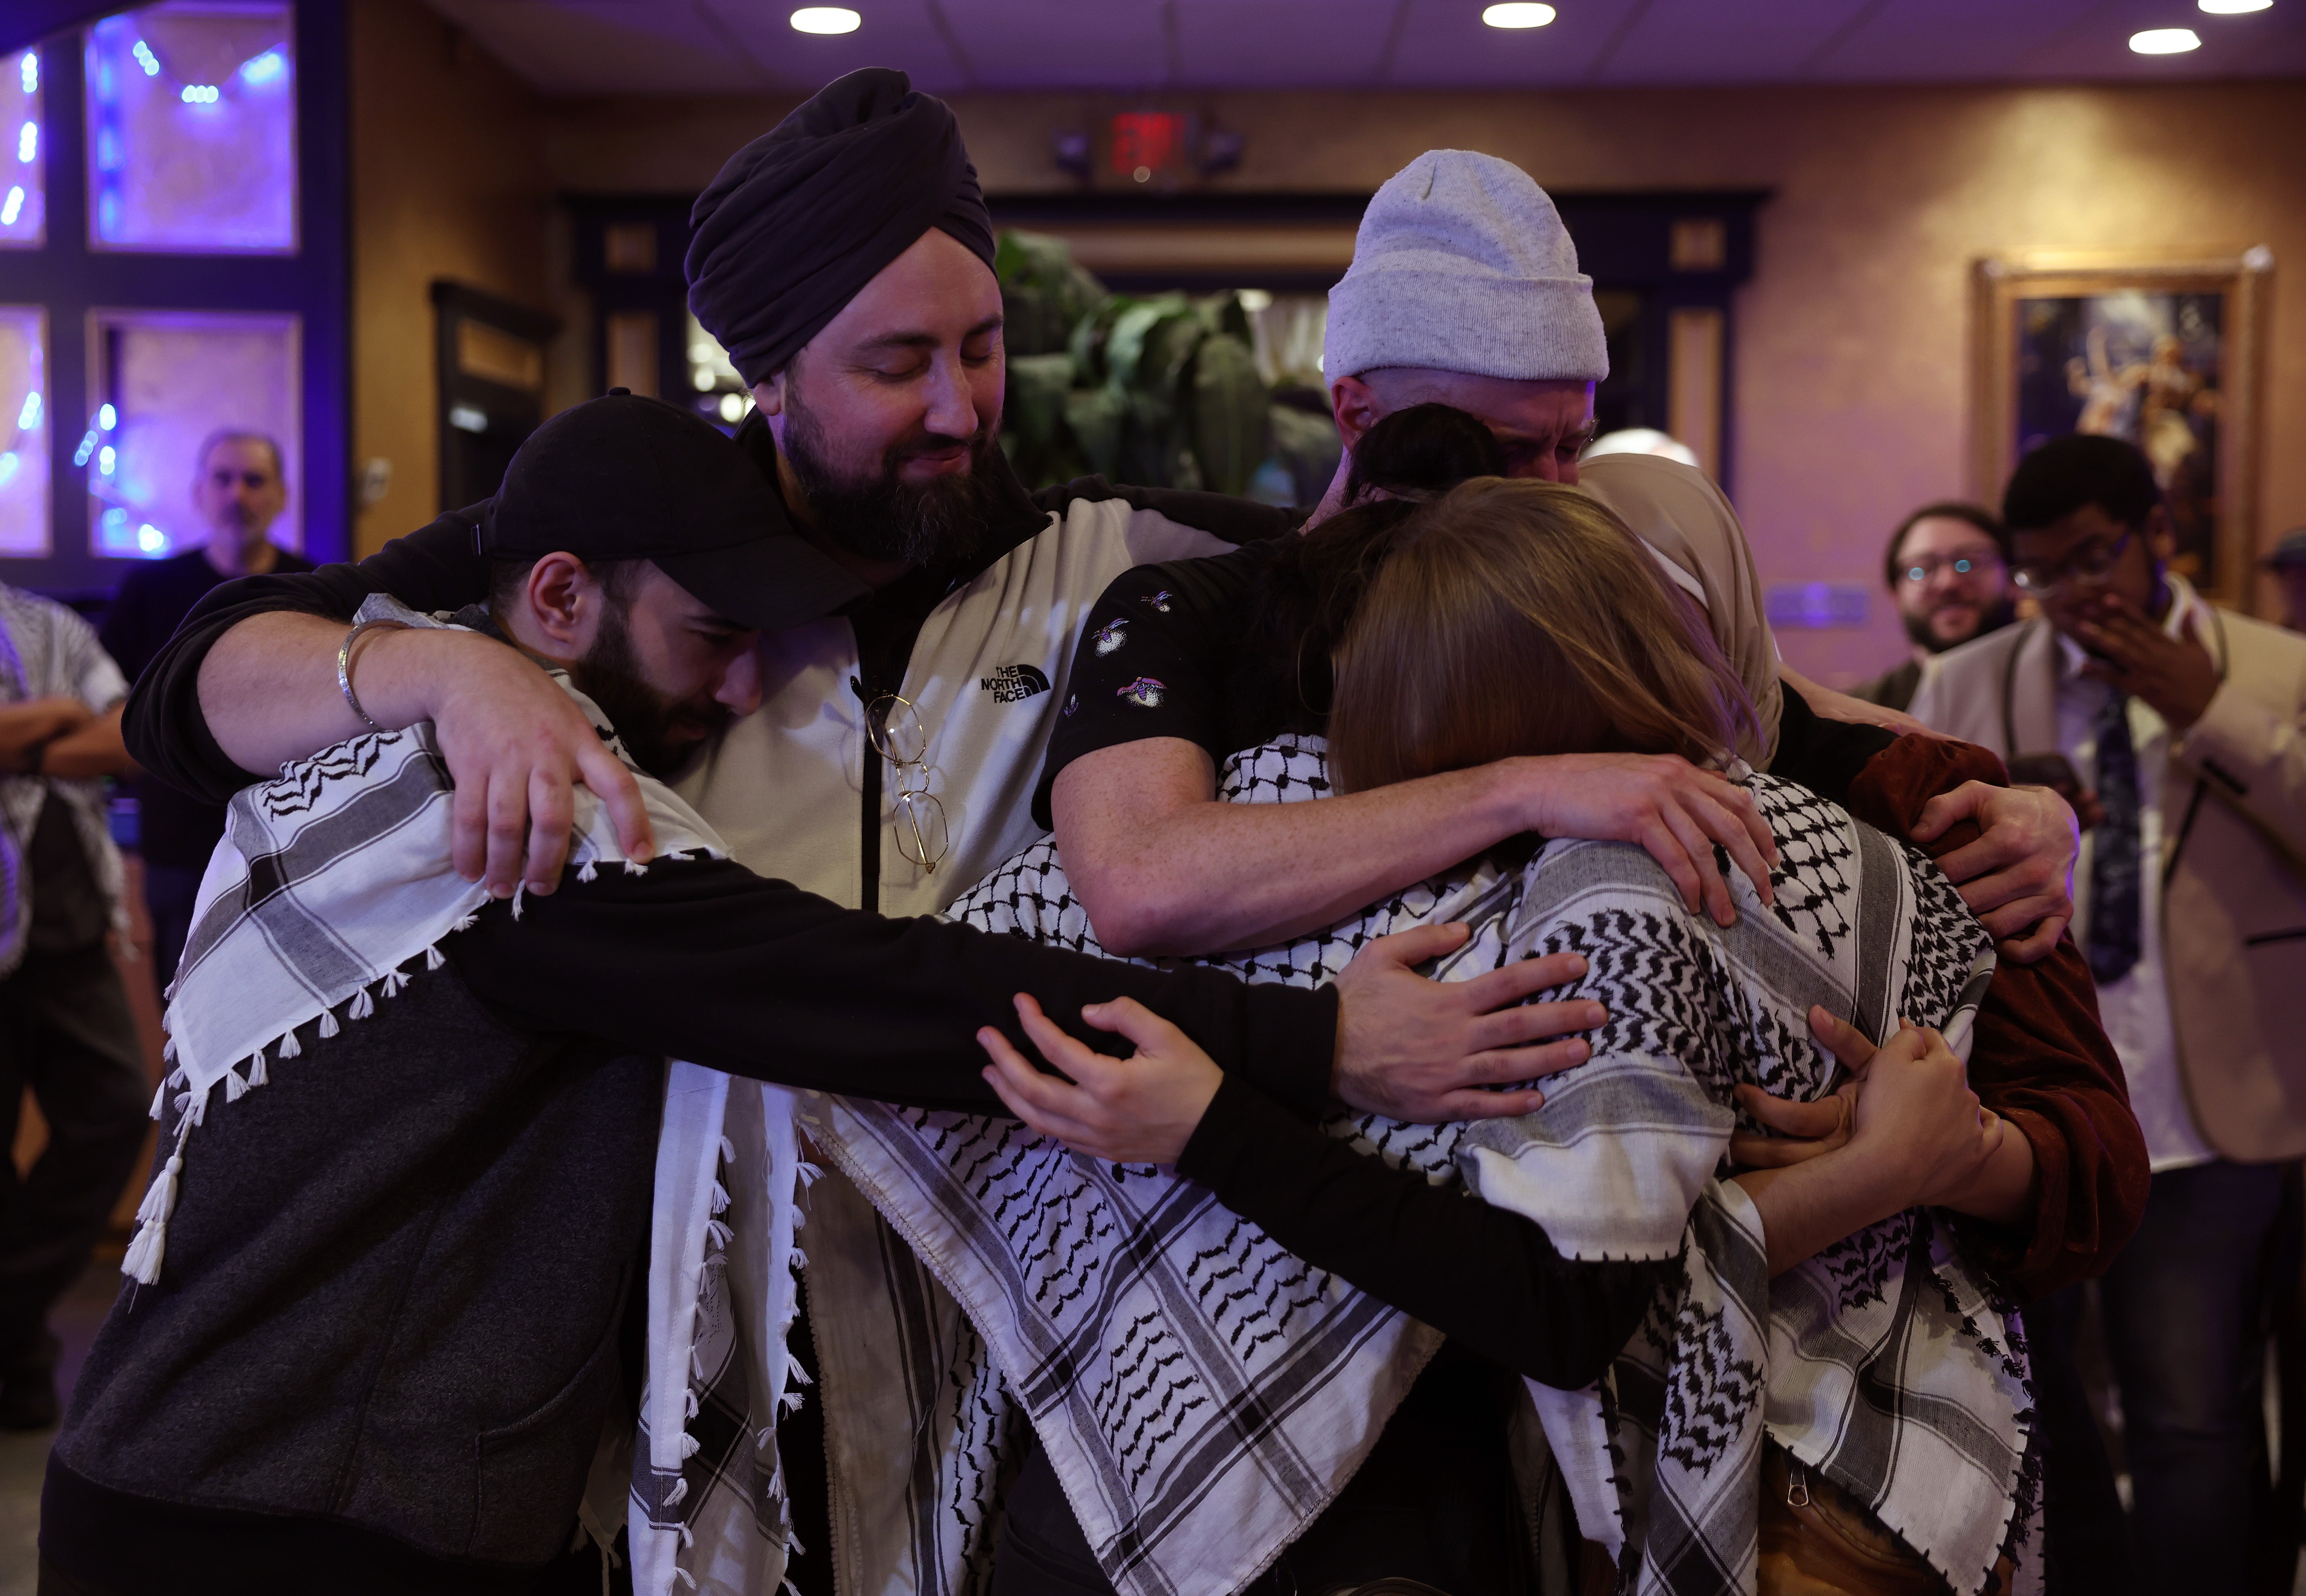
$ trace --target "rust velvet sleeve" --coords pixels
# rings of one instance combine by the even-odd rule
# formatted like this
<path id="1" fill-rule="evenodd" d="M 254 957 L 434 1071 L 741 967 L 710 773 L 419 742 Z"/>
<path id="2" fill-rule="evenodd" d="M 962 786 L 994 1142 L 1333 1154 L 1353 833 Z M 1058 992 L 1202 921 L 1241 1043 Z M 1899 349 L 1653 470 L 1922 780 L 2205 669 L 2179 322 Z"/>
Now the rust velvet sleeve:
<path id="1" fill-rule="evenodd" d="M 2032 1147 L 2038 1174 L 2038 1198 L 2031 1236 L 1980 1223 L 1965 1225 L 1967 1237 L 2020 1295 L 2030 1299 L 2101 1273 L 2138 1227 L 2148 1192 L 2148 1165 L 2140 1131 L 2130 1108 L 2122 1066 L 2099 1022 L 2093 982 L 2084 960 L 2069 935 L 2047 958 L 2029 967 L 2002 961 L 1980 1007 L 1969 1064 L 1970 1082 L 1984 1104 L 2023 1131 Z M 1973 745 L 1909 734 L 1870 759 L 1851 785 L 1849 807 L 1858 818 L 1907 841 L 1928 799 L 1973 779 L 2004 786 L 2008 779 L 1999 758 Z M 1966 820 L 1923 848 L 1935 858 L 1977 837 L 1977 825 Z"/>

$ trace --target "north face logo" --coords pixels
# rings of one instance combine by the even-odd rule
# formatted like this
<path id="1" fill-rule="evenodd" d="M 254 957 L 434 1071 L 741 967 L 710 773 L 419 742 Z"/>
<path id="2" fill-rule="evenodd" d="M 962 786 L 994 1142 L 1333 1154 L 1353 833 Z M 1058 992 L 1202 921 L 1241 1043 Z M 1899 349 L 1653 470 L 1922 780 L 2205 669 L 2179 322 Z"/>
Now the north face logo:
<path id="1" fill-rule="evenodd" d="M 1038 668 L 1029 663 L 1000 667 L 979 681 L 981 689 L 992 696 L 995 702 L 1008 703 L 1020 701 L 1051 690 L 1051 684 L 1047 677 Z"/>

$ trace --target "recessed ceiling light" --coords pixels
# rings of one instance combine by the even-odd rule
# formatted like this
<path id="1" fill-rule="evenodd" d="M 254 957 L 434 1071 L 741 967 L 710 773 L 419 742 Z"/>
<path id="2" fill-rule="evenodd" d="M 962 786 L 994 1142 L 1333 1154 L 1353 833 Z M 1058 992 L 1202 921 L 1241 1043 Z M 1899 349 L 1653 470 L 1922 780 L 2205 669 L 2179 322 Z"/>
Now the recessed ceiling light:
<path id="1" fill-rule="evenodd" d="M 2243 14 L 2269 9 L 2274 0 L 2198 0 L 2199 9 L 2205 13 L 2218 15 L 2230 15 Z"/>
<path id="2" fill-rule="evenodd" d="M 796 10 L 790 15 L 791 28 L 802 32 L 824 35 L 846 34 L 857 30 L 862 22 L 858 12 L 843 7 L 825 6 L 811 6 Z"/>
<path id="3" fill-rule="evenodd" d="M 2166 28 L 2144 30 L 2132 35 L 2128 42 L 2131 51 L 2143 55 L 2173 55 L 2194 50 L 2199 47 L 2199 38 L 2191 29 Z"/>
<path id="4" fill-rule="evenodd" d="M 1507 0 L 1507 3 L 1490 4 L 1482 13 L 1482 21 L 1490 27 L 1503 29 L 1530 29 L 1548 25 L 1555 20 L 1557 13 L 1552 4 L 1529 3 L 1525 0 Z"/>

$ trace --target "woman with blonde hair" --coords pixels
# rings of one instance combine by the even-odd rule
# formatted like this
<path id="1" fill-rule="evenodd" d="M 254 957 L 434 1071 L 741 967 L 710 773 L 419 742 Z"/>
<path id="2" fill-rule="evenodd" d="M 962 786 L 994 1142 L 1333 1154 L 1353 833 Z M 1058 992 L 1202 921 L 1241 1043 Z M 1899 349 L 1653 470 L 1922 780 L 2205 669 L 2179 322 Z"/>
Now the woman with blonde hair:
<path id="1" fill-rule="evenodd" d="M 1138 1045 L 1122 1063 L 1072 1044 L 1023 1003 L 1029 1033 L 1065 1078 L 1041 1075 L 989 1034 L 996 1087 L 1037 1137 L 995 1121 L 829 1104 L 820 1139 L 964 1307 L 984 1344 L 953 1377 L 987 1415 L 1012 1400 L 1034 1430 L 994 1586 L 998 1592 L 1235 1591 L 1271 1566 L 1312 1592 L 1404 1573 L 1458 1592 L 1553 1587 L 1570 1576 L 1542 1503 L 1565 1498 L 1628 1589 L 1695 1591 L 1987 1589 L 2032 1583 L 2036 1473 L 2022 1339 L 1997 1272 L 2023 1253 L 2045 1191 L 2029 1138 L 1969 1094 L 1960 1059 L 1994 963 L 1989 939 L 1930 860 L 1796 785 L 1747 772 L 1730 751 L 1754 729 L 1753 705 L 1701 615 L 1610 510 L 1571 489 L 1482 478 L 1431 500 L 1371 503 L 1311 533 L 1266 610 L 1294 645 L 1271 653 L 1297 679 L 1334 673 L 1326 737 L 1288 733 L 1228 761 L 1221 792 L 1243 803 L 1319 798 L 1522 754 L 1669 750 L 1729 769 L 1751 790 L 1781 856 L 1768 906 L 1744 883 L 1732 924 L 1696 912 L 1640 849 L 1563 840 L 1497 850 L 1310 937 L 1214 961 L 1253 977 L 1318 984 L 1369 936 L 1428 926 L 1445 979 L 1529 957 L 1558 960 L 1567 990 L 1601 1003 L 1587 1063 L 1550 1080 L 1534 1114 L 1432 1129 L 1366 1117 L 1311 1131 L 1224 1080 L 1181 1037 L 1125 1008 L 1092 1020 Z M 1449 1550 L 1474 1538 L 1438 1498 L 1372 1536 L 1388 1504 L 1356 1490 L 1396 1429 L 1385 1421 L 1448 1344 L 1525 1378 L 1490 1399 L 1527 1421 L 1477 1472 L 1518 1475 L 1524 1554 L 1475 1567 Z M 2041 1100 L 2103 1089 L 2113 1064 L 2057 958 L 2030 976 L 2053 994 L 2032 1008 L 1989 1003 L 1983 1028 Z M 1096 951 L 1051 843 L 1013 859 L 953 907 L 970 924 Z M 1822 1157 L 1730 1175 L 1731 1138 L 1765 1165 L 1764 1096 L 1842 1103 L 1844 1131 Z M 997 1479 L 1022 1427 L 957 1423 L 944 1470 L 952 1481 Z M 1388 1490 L 1415 1496 L 1415 1469 L 1447 1479 L 1454 1458 L 1431 1442 Z M 1942 770 L 1867 801 L 1916 809 Z"/>

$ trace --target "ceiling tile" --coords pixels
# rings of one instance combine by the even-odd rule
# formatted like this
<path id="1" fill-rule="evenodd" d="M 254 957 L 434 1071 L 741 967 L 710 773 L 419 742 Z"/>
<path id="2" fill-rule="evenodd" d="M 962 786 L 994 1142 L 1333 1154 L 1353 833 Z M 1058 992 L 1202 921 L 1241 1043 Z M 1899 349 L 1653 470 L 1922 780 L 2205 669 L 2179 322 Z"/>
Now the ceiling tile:
<path id="1" fill-rule="evenodd" d="M 1413 0 L 1385 81 L 1393 85 L 1418 87 L 1470 87 L 1562 86 L 1583 81 L 1614 35 L 1631 0 L 1557 0 L 1557 20 L 1543 27 L 1524 30 L 1492 29 L 1480 21 L 1485 0 Z"/>
<path id="2" fill-rule="evenodd" d="M 854 33 L 829 36 L 801 33 L 788 20 L 800 0 L 698 0 L 785 90 L 807 93 L 845 73 L 874 65 L 905 70 L 918 88 L 938 94 L 958 92 L 972 87 L 962 65 L 938 30 L 931 5 L 924 0 L 844 0 L 863 20 Z"/>
<path id="3" fill-rule="evenodd" d="M 1397 11 L 1396 0 L 1174 0 L 1179 40 L 1180 83 L 1198 87 L 1298 87 L 1371 82 Z"/>
<path id="4" fill-rule="evenodd" d="M 2215 16 L 2169 0 L 2107 0 L 2099 9 L 2024 55 L 2019 71 L 2027 78 L 2165 81 L 2221 77 L 2288 76 L 2306 72 L 2306 8 L 2296 0 L 2280 0 L 2268 11 L 2241 16 Z M 2176 55 L 2144 56 L 2131 52 L 2127 40 L 2139 30 L 2174 26 L 2190 27 L 2203 42 L 2199 49 Z"/>
<path id="5" fill-rule="evenodd" d="M 1160 86 L 1168 73 L 1168 52 L 1159 0 L 941 0 L 949 23 L 972 64 L 978 86 L 990 90 L 1105 88 L 1137 89 Z"/>
<path id="6" fill-rule="evenodd" d="M 1815 63 L 1811 77 L 1823 81 L 1970 81 L 2003 79 L 2020 73 L 2022 60 L 2105 8 L 2105 0 L 2029 0 L 2020 6 L 2007 0 L 1888 0 L 1858 25 L 1849 29 L 1825 55 Z"/>
<path id="7" fill-rule="evenodd" d="M 684 0 L 431 0 L 433 9 L 466 30 L 483 48 L 539 90 L 551 94 L 653 94 L 757 92 L 771 87 L 753 62 L 736 51 Z"/>
<path id="8" fill-rule="evenodd" d="M 1651 0 L 1628 29 L 1594 81 L 1608 85 L 1798 81 L 1812 57 L 1827 47 L 1841 30 L 1861 21 L 1877 0 L 1755 0 L 1744 4 L 1724 4 L 1720 0 Z"/>

